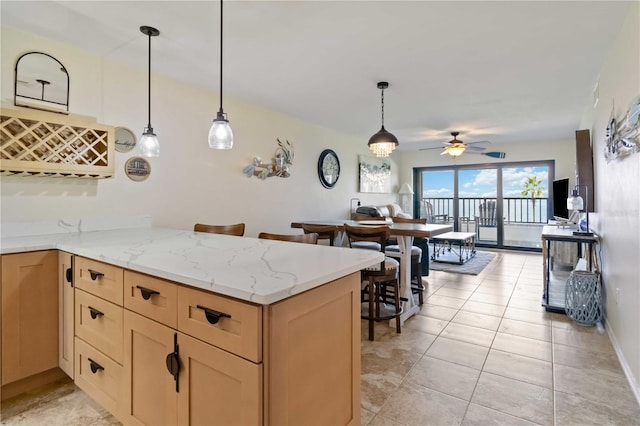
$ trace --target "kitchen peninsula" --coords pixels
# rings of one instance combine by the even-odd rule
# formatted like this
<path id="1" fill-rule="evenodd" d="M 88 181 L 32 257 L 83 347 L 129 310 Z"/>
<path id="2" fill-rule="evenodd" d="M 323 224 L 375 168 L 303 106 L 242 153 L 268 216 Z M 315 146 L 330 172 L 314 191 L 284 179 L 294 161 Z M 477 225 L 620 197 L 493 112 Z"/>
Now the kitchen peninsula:
<path id="1" fill-rule="evenodd" d="M 310 245 L 158 228 L 143 228 L 2 238 L 2 397 L 8 388 L 48 369 L 63 368 L 79 386 L 126 424 L 302 424 L 360 424 L 360 269 L 382 260 L 380 252 Z M 34 324 L 26 312 L 48 305 L 49 316 L 54 315 L 54 327 L 44 325 L 37 343 L 57 341 L 51 334 L 59 337 L 59 349 L 40 352 L 38 368 L 15 376 L 32 359 L 33 346 L 15 343 L 26 326 Z M 28 295 L 34 276 L 50 297 Z M 56 359 L 42 365 L 47 352 L 54 352 Z"/>

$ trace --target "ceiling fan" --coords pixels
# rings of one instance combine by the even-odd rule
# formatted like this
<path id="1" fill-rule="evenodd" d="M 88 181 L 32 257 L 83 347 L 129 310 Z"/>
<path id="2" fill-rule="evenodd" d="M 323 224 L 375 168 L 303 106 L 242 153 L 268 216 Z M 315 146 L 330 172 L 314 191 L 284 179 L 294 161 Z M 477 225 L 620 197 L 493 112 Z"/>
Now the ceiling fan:
<path id="1" fill-rule="evenodd" d="M 491 143 L 488 141 L 480 141 L 468 143 L 465 143 L 457 139 L 459 132 L 451 132 L 453 140 L 446 142 L 443 150 L 440 155 L 444 155 L 447 154 L 453 157 L 460 156 L 463 152 L 485 155 L 494 158 L 504 159 L 506 155 L 504 152 L 483 152 L 486 148 L 478 145 Z M 441 149 L 436 147 L 434 148 L 424 148 L 419 150 Z"/>

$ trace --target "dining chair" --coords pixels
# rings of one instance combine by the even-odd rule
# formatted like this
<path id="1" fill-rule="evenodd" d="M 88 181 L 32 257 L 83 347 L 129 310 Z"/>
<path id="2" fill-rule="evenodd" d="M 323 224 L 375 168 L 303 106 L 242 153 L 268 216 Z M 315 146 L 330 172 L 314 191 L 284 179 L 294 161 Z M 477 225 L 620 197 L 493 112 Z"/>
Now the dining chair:
<path id="1" fill-rule="evenodd" d="M 317 244 L 318 237 L 318 233 L 299 234 L 295 234 L 291 235 L 287 234 L 278 234 L 262 232 L 258 236 L 259 239 L 264 239 L 294 242 L 312 244 Z"/>
<path id="2" fill-rule="evenodd" d="M 361 280 L 368 282 L 361 291 L 361 302 L 368 304 L 367 315 L 361 315 L 361 318 L 368 321 L 368 340 L 374 340 L 374 322 L 396 318 L 396 332 L 401 334 L 401 326 L 400 315 L 402 311 L 400 302 L 399 267 L 398 261 L 390 257 L 385 256 L 381 262 L 361 270 Z M 351 248 L 355 242 L 367 241 L 380 243 L 381 252 L 385 254 L 385 243 L 390 234 L 389 226 L 385 225 L 381 226 L 352 226 L 345 223 L 344 228 Z M 393 301 L 393 307 L 388 306 L 389 301 Z"/>
<path id="3" fill-rule="evenodd" d="M 423 270 L 426 266 L 427 276 L 428 274 L 428 264 L 429 260 L 428 255 L 428 239 L 418 237 L 414 237 L 414 242 L 411 251 L 411 288 L 412 294 L 417 294 L 421 306 L 424 302 L 424 291 L 425 289 L 422 283 Z M 392 219 L 394 223 L 407 223 L 426 224 L 427 218 L 409 218 L 394 216 Z M 391 244 L 386 247 L 386 254 L 394 258 L 400 258 L 400 249 L 398 244 Z"/>
<path id="4" fill-rule="evenodd" d="M 238 236 L 243 236 L 245 229 L 245 224 L 241 223 L 230 225 L 215 225 L 199 224 L 199 223 L 194 226 L 194 232 L 201 232 L 219 234 Z"/>
<path id="5" fill-rule="evenodd" d="M 330 246 L 334 246 L 335 240 L 338 235 L 339 231 L 338 226 L 334 225 L 310 224 L 302 224 L 302 228 L 305 234 L 315 233 L 318 234 L 318 240 L 328 240 Z"/>

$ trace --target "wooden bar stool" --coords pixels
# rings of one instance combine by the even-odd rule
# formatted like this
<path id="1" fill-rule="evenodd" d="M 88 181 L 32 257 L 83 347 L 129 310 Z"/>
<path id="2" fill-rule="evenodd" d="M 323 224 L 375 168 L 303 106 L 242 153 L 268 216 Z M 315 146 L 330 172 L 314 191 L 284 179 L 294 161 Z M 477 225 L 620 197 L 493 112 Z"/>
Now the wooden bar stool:
<path id="1" fill-rule="evenodd" d="M 292 235 L 286 234 L 277 234 L 261 232 L 258 236 L 258 238 L 263 239 L 275 240 L 293 242 L 312 244 L 317 244 L 318 234 L 314 233 L 306 234 L 296 234 Z"/>
<path id="2" fill-rule="evenodd" d="M 302 224 L 302 228 L 305 234 L 314 233 L 318 234 L 318 240 L 328 240 L 330 246 L 334 246 L 335 239 L 339 232 L 338 226 L 334 225 L 306 224 Z"/>
<path id="3" fill-rule="evenodd" d="M 362 319 L 368 320 L 368 340 L 374 340 L 374 322 L 396 318 L 396 332 L 401 334 L 401 326 L 400 315 L 402 311 L 400 303 L 400 292 L 398 275 L 399 263 L 394 259 L 385 256 L 383 262 L 361 270 L 362 281 L 368 281 L 361 293 L 361 301 L 368 303 L 368 310 L 366 315 L 361 315 Z M 390 233 L 388 226 L 351 226 L 345 223 L 344 228 L 351 247 L 353 242 L 365 241 L 376 242 L 380 244 L 382 253 L 384 253 L 386 241 Z M 386 303 L 393 300 L 393 309 L 389 310 Z"/>
<path id="4" fill-rule="evenodd" d="M 236 224 L 230 225 L 215 225 L 199 224 L 199 223 L 194 226 L 194 232 L 201 232 L 219 234 L 238 236 L 243 236 L 245 229 L 245 224 L 243 223 Z"/>

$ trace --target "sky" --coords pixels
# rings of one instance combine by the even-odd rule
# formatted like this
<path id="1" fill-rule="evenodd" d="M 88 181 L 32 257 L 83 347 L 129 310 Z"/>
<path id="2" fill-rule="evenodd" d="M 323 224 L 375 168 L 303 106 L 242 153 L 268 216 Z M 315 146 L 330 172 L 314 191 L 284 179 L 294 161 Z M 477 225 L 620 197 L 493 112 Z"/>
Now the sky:
<path id="1" fill-rule="evenodd" d="M 497 193 L 497 169 L 476 169 L 474 170 L 459 170 L 459 198 L 473 198 L 496 197 Z M 503 169 L 503 197 L 508 198 L 512 197 L 520 198 L 527 178 L 535 176 L 543 182 L 541 186 L 543 197 L 547 197 L 549 188 L 548 167 L 515 167 Z M 423 198 L 453 198 L 453 170 L 444 170 L 442 171 L 423 172 Z"/>

